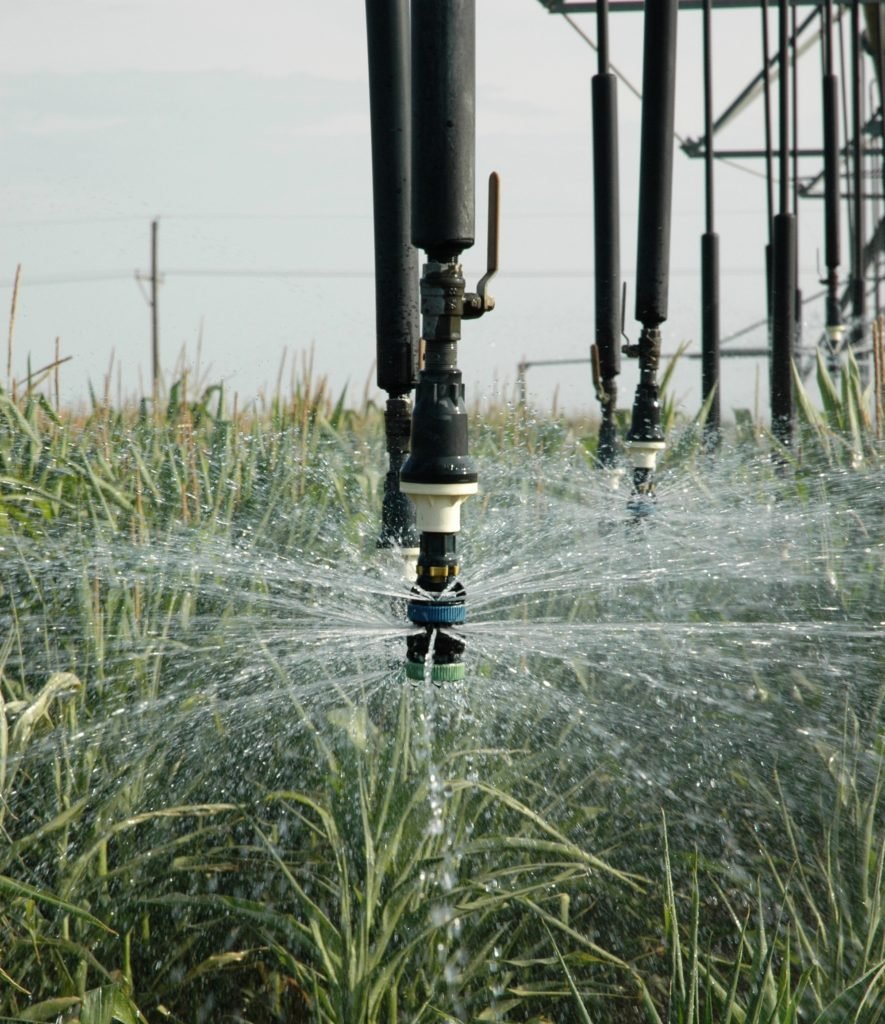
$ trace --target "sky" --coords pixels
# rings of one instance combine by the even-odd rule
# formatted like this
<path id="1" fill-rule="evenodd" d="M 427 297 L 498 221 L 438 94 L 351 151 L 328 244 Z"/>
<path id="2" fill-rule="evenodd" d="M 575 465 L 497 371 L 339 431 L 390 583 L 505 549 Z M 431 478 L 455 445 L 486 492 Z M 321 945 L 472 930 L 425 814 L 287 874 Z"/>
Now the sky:
<path id="1" fill-rule="evenodd" d="M 150 388 L 150 311 L 137 276 L 150 268 L 150 220 L 159 218 L 161 363 L 170 383 L 182 357 L 207 384 L 221 382 L 244 401 L 271 390 L 313 351 L 313 366 L 336 394 L 348 386 L 354 402 L 374 391 L 374 311 L 370 145 L 364 0 L 32 0 L 4 6 L 0 58 L 0 304 L 8 311 L 17 264 L 22 266 L 12 352 L 14 379 L 50 362 L 60 339 L 62 401 L 72 405 L 108 388 L 113 399 L 141 394 Z M 494 285 L 496 311 L 465 326 L 459 354 L 470 402 L 511 395 L 520 360 L 586 359 L 593 339 L 593 236 L 589 82 L 596 69 L 596 53 L 565 19 L 548 14 L 536 0 L 477 0 L 477 246 L 463 256 L 469 287 L 482 275 L 485 246 L 485 178 L 492 169 L 501 174 L 501 269 Z M 767 238 L 765 187 L 758 162 L 716 166 L 717 228 L 721 236 L 723 336 L 764 317 L 763 251 Z M 665 353 L 685 342 L 697 353 L 700 342 L 700 236 L 704 229 L 703 165 L 675 151 L 669 318 L 663 327 Z M 721 110 L 762 66 L 758 11 L 717 11 L 714 21 L 715 108 Z M 626 333 L 637 336 L 632 310 L 635 279 L 640 102 L 619 82 L 622 273 L 628 288 Z M 703 134 L 701 14 L 683 11 L 679 19 L 676 131 L 683 137 Z M 542 409 L 558 406 L 574 413 L 595 409 L 588 364 L 529 368 L 529 397 Z M 765 360 L 724 360 L 721 405 L 727 418 L 736 407 L 766 410 L 767 370 Z M 639 90 L 642 78 L 642 15 L 621 13 L 612 19 L 611 62 Z M 808 200 L 800 208 L 800 282 L 807 296 L 820 291 L 817 252 L 822 249 L 821 203 Z M 819 145 L 820 56 L 817 45 L 800 62 L 800 143 Z M 719 136 L 721 146 L 762 146 L 762 108 L 758 102 Z M 676 395 L 692 415 L 699 405 L 700 363 L 683 359 L 674 378 Z M 619 404 L 629 407 L 638 374 L 634 363 L 624 361 Z M 823 299 L 805 306 L 805 329 L 813 334 L 822 323 Z M 583 14 L 574 23 L 595 40 L 595 16 Z M 765 329 L 760 327 L 735 344 L 765 345 Z"/>

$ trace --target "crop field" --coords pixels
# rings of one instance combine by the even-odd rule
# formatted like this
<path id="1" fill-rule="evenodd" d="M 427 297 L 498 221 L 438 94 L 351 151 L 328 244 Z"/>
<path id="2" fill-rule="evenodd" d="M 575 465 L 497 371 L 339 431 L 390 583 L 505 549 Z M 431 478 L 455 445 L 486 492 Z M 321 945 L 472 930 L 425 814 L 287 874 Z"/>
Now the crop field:
<path id="1" fill-rule="evenodd" d="M 617 1024 L 871 1024 L 885 1020 L 885 484 L 880 403 L 850 361 L 835 380 L 818 365 L 819 407 L 800 387 L 795 445 L 784 450 L 744 412 L 716 452 L 669 401 L 656 516 L 638 523 L 626 515 L 627 483 L 595 466 L 593 426 L 506 406 L 472 413 L 471 446 L 479 462 L 481 493 L 465 505 L 461 553 L 468 602 L 466 680 L 437 686 L 404 679 L 407 581 L 394 553 L 376 549 L 384 474 L 382 410 L 348 408 L 307 373 L 290 390 L 242 410 L 218 387 L 193 389 L 185 375 L 159 400 L 121 409 L 98 399 L 82 414 L 60 410 L 36 388 L 0 401 L 0 1021 L 374 1024 L 493 1021 Z"/>

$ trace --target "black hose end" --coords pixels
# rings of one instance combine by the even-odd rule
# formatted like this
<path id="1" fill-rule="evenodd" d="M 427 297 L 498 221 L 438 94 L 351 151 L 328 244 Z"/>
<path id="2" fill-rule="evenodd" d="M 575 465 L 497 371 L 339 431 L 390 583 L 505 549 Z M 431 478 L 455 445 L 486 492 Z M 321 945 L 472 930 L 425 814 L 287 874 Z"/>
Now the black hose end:
<path id="1" fill-rule="evenodd" d="M 397 547 L 418 549 L 420 536 L 416 526 L 414 506 L 406 494 L 402 493 L 399 486 L 399 472 L 392 469 L 386 474 L 382 504 L 382 524 L 377 543 L 378 549 L 388 549 Z"/>
<path id="2" fill-rule="evenodd" d="M 657 511 L 655 488 L 655 470 L 647 467 L 635 467 L 633 474 L 633 489 L 627 505 L 628 511 L 637 519 L 647 518 Z"/>
<path id="3" fill-rule="evenodd" d="M 636 390 L 631 419 L 631 425 L 626 438 L 626 442 L 639 443 L 664 443 L 665 439 L 661 424 L 661 406 L 657 385 L 644 385 L 640 384 Z"/>
<path id="4" fill-rule="evenodd" d="M 611 417 L 603 416 L 599 431 L 597 450 L 597 458 L 599 465 L 605 468 L 611 468 L 615 466 L 616 459 L 617 433 L 615 422 Z"/>

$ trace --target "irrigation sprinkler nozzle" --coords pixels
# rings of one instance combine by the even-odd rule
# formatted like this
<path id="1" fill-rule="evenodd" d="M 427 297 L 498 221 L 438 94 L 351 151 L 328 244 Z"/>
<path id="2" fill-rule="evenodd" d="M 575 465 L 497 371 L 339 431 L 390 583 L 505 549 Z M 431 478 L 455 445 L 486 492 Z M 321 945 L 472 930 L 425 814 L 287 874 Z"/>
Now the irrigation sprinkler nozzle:
<path id="1" fill-rule="evenodd" d="M 625 440 L 625 445 L 633 462 L 633 485 L 628 508 L 635 515 L 646 516 L 655 510 L 655 475 L 657 456 L 666 446 L 661 423 L 661 408 L 657 379 L 657 371 L 660 359 L 661 335 L 657 328 L 644 327 L 637 344 L 623 347 L 625 354 L 640 359 L 640 380 L 635 393 L 630 429 Z"/>
<path id="2" fill-rule="evenodd" d="M 412 419 L 410 455 L 400 473 L 400 489 L 414 502 L 420 542 L 416 578 L 406 612 L 416 630 L 407 638 L 407 677 L 422 680 L 429 663 L 431 679 L 439 682 L 463 678 L 464 640 L 453 630 L 466 620 L 465 590 L 458 578 L 457 535 L 460 531 L 460 505 L 478 489 L 476 469 L 468 454 L 468 428 L 462 376 L 456 361 L 463 320 L 477 319 L 496 306 L 487 286 L 498 269 L 499 178 L 494 172 L 489 179 L 488 267 L 475 292 L 467 292 L 460 261 L 462 252 L 474 245 L 475 111 L 475 0 L 413 0 L 411 7 L 412 45 L 412 243 L 427 254 L 419 285 L 425 362 L 419 373 Z"/>
<path id="3" fill-rule="evenodd" d="M 420 629 L 408 638 L 406 677 L 424 679 L 425 665 L 429 658 L 431 679 L 440 682 L 463 678 L 464 640 L 451 630 L 466 621 L 465 589 L 457 578 L 459 569 L 455 542 L 461 527 L 460 507 L 478 488 L 476 468 L 468 453 L 468 420 L 461 372 L 456 363 L 462 320 L 476 318 L 495 307 L 487 286 L 497 267 L 497 174 L 490 181 L 490 225 L 489 266 L 475 293 L 467 293 L 458 255 L 430 249 L 421 280 L 421 306 L 426 359 L 419 376 L 411 422 L 411 452 L 400 473 L 400 489 L 414 504 L 420 541 L 415 585 L 407 608 L 408 619 Z"/>
<path id="4" fill-rule="evenodd" d="M 415 582 L 407 607 L 407 617 L 418 629 L 407 641 L 407 678 L 424 679 L 426 661 L 430 660 L 431 680 L 441 682 L 463 678 L 464 641 L 450 630 L 463 624 L 466 618 L 465 590 L 458 578 L 460 569 L 456 541 L 461 525 L 460 506 L 478 487 L 476 468 L 467 453 L 467 417 L 460 371 L 435 365 L 443 355 L 428 348 L 428 361 L 420 376 L 412 425 L 412 452 L 400 475 L 400 489 L 411 498 L 416 510 L 416 524 L 420 539 Z"/>
<path id="5" fill-rule="evenodd" d="M 841 349 L 842 343 L 846 330 L 846 325 L 840 322 L 828 324 L 825 329 L 828 340 L 833 351 L 837 352 Z"/>
<path id="6" fill-rule="evenodd" d="M 455 681 L 464 677 L 463 654 L 466 646 L 461 636 L 452 631 L 466 622 L 466 591 L 458 576 L 460 569 L 456 547 L 456 533 L 426 530 L 421 532 L 421 547 L 418 559 L 417 576 L 407 607 L 407 617 L 418 629 L 407 638 L 407 678 L 424 679 L 426 662 L 430 659 L 430 676 L 432 681 Z"/>

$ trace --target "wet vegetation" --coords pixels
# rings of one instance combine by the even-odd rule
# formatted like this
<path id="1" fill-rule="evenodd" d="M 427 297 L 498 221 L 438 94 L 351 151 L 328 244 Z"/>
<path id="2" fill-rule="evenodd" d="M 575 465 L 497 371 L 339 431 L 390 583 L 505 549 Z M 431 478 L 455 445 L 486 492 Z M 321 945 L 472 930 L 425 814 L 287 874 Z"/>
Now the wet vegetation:
<path id="1" fill-rule="evenodd" d="M 193 390 L 185 376 L 161 400 L 121 409 L 96 399 L 86 414 L 63 413 L 35 389 L 0 398 L 0 1018 L 33 1021 L 269 1022 L 602 1021 L 612 1024 L 874 1024 L 885 1017 L 885 807 L 882 772 L 885 749 L 885 470 L 877 409 L 852 362 L 834 379 L 819 365 L 820 408 L 800 391 L 797 443 L 783 450 L 744 412 L 717 452 L 708 452 L 701 417 L 686 423 L 670 403 L 656 521 L 629 523 L 624 482 L 595 468 L 591 426 L 503 405 L 472 417 L 483 492 L 465 508 L 463 555 L 469 607 L 467 681 L 437 688 L 404 681 L 403 572 L 375 543 L 384 467 L 380 409 L 349 410 L 306 373 L 292 391 L 239 411 L 219 387 Z"/>

